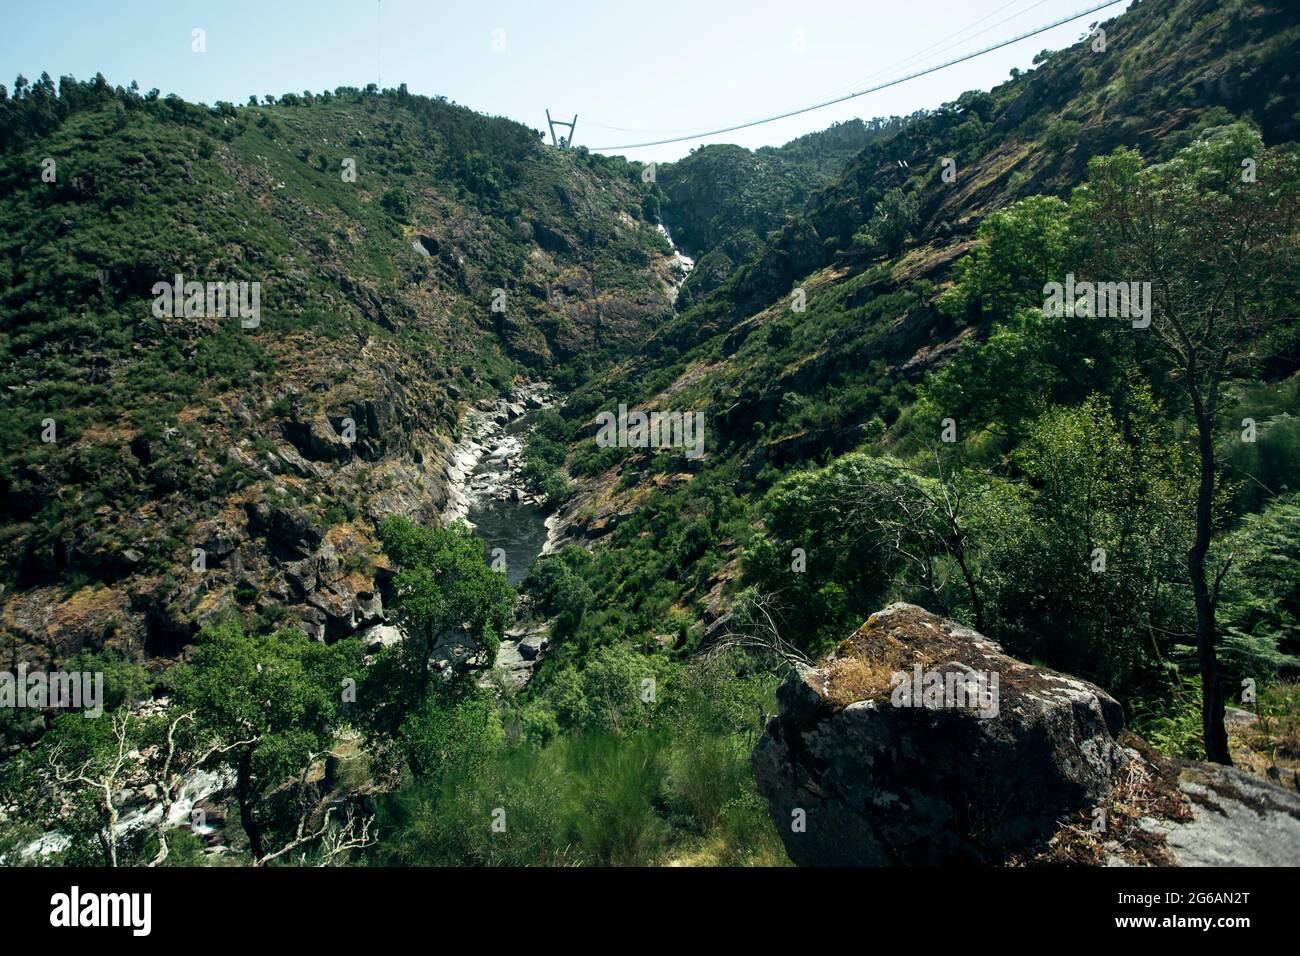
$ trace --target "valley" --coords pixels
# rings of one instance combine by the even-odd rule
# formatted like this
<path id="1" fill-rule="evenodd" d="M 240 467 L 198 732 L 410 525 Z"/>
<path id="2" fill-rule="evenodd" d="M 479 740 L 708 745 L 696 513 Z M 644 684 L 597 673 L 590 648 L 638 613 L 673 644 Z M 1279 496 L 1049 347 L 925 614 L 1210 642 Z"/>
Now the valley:
<path id="1" fill-rule="evenodd" d="M 0 709 L 0 861 L 6 865 L 124 867 L 818 866 L 1031 868 L 1300 865 L 1300 201 L 1300 12 L 1279 0 L 1139 0 L 995 83 L 903 115 L 844 121 L 773 146 L 705 143 L 670 161 L 643 161 L 549 142 L 528 124 L 380 83 L 200 104 L 103 77 L 19 80 L 0 90 L 0 542 L 0 651 L 7 667 L 103 676 L 103 717 L 57 709 Z"/>

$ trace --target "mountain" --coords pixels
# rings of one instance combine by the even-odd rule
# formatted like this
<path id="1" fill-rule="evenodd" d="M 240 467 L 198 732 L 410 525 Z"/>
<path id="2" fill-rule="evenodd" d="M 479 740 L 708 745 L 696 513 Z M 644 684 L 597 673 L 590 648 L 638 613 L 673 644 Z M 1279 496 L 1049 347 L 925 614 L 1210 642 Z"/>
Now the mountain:
<path id="1" fill-rule="evenodd" d="M 1067 199 L 1093 175 L 1089 164 L 1130 148 L 1138 162 L 1184 168 L 1198 152 L 1257 129 L 1259 155 L 1272 151 L 1285 169 L 1300 133 L 1296 115 L 1298 18 L 1288 4 L 1147 0 L 1105 23 L 1105 53 L 1091 39 L 1039 56 L 1037 66 L 988 92 L 970 91 L 861 149 L 719 286 L 660 327 L 638 352 L 574 390 L 564 409 L 576 447 L 569 463 L 579 485 L 558 519 L 571 541 L 596 544 L 602 559 L 591 581 L 595 607 L 618 605 L 623 616 L 600 627 L 627 640 L 668 639 L 678 653 L 694 653 L 754 627 L 753 593 L 782 596 L 762 609 L 782 621 L 781 638 L 815 651 L 841 638 L 886 600 L 907 600 L 974 616 L 983 600 L 1004 606 L 1009 622 L 992 635 L 1020 654 L 1056 654 L 1042 659 L 1138 700 L 1160 682 L 1166 653 L 1189 661 L 1190 600 L 1167 605 L 1169 644 L 1108 672 L 1114 647 L 1139 639 L 1133 622 L 1090 617 L 1119 599 L 1093 594 L 1108 577 L 1083 575 L 1047 559 L 1031 573 L 1009 554 L 994 555 L 1009 529 L 987 539 L 982 571 L 963 584 L 947 535 L 930 542 L 940 554 L 896 564 L 845 531 L 846 496 L 862 497 L 868 465 L 846 453 L 895 458 L 928 480 L 971 481 L 992 497 L 1007 493 L 998 522 L 1035 500 L 1046 480 L 1037 463 L 1064 453 L 1050 445 L 1063 426 L 1042 424 L 1027 445 L 1027 423 L 1053 406 L 1079 416 L 1090 398 L 1110 410 L 1082 429 L 1133 429 L 1135 387 L 1164 415 L 1164 453 L 1179 459 L 1191 427 L 1182 376 L 1138 339 L 1038 327 L 1019 310 L 1042 303 L 1043 280 L 1086 269 L 1083 250 L 1104 223 L 1077 221 Z M 1291 319 L 1296 284 L 1277 290 L 1260 306 L 1276 316 L 1272 341 L 1253 343 L 1252 362 L 1224 386 L 1223 430 L 1215 450 L 1236 501 L 1216 522 L 1218 536 L 1242 522 L 1282 530 L 1297 485 L 1288 473 L 1296 452 L 1298 329 Z M 600 448 L 593 439 L 595 414 L 618 407 L 702 412 L 708 422 L 708 454 L 692 461 L 669 449 Z M 1229 641 L 1261 667 L 1277 642 L 1294 656 L 1297 591 L 1283 583 L 1264 602 L 1290 609 L 1267 625 L 1240 605 L 1222 612 Z M 1186 525 L 1147 511 L 1113 518 L 1170 532 L 1162 565 L 1144 571 L 1186 596 Z M 1080 530 L 1047 525 L 1016 546 L 1028 555 L 1057 548 Z M 1243 444 L 1227 422 L 1268 421 L 1265 448 Z M 970 294 L 987 269 L 1016 293 Z M 940 426 L 947 420 L 961 438 L 941 457 Z M 1288 545 L 1265 559 L 1290 568 L 1298 557 Z M 1097 621 L 1097 644 L 1086 643 L 1083 620 Z M 1291 220 L 1279 220 L 1280 261 Z M 1065 512 L 1092 516 L 1082 502 L 1070 501 Z M 1000 417 L 1023 399 L 1014 422 Z"/>
<path id="2" fill-rule="evenodd" d="M 546 148 L 526 126 L 399 90 L 289 94 L 262 105 L 205 107 L 93 82 L 43 79 L 0 97 L 6 135 L 0 160 L 0 308 L 6 405 L 2 464 L 3 620 L 8 652 L 56 662 L 84 646 L 173 655 L 212 614 L 229 605 L 322 621 L 284 571 L 325 562 L 339 580 L 322 616 L 331 639 L 376 618 L 374 571 L 366 551 L 374 523 L 391 511 L 434 521 L 447 497 L 444 468 L 464 403 L 498 395 L 514 377 L 638 342 L 671 312 L 669 248 L 642 212 L 644 186 L 627 163 Z M 157 314 L 155 283 L 181 281 L 258 283 L 261 313 L 254 328 L 241 319 Z M 196 547 L 206 550 L 206 572 L 191 573 Z"/>
<path id="3" fill-rule="evenodd" d="M 1042 704 L 1039 683 L 1063 680 L 1062 713 L 1087 710 L 1095 733 L 1059 733 L 1058 791 L 1033 827 L 1027 809 L 991 808 L 1024 860 L 1100 859 L 1081 841 L 1044 847 L 1049 821 L 1099 808 L 1130 758 L 1186 810 L 1177 771 L 1146 753 L 1237 763 L 1232 779 L 1235 824 L 1247 773 L 1294 788 L 1300 659 L 1300 322 L 1300 73 L 1300 11 L 1280 0 L 1144 0 L 1006 82 L 905 117 L 848 123 L 760 151 L 719 144 L 653 167 L 542 144 L 535 130 L 405 90 L 348 89 L 208 107 L 94 81 L 22 82 L 0 96 L 0 333 L 5 394 L 0 642 L 11 661 L 109 671 L 116 727 L 192 712 L 191 755 L 228 745 L 238 782 L 203 795 L 221 825 L 174 839 L 179 858 L 268 862 L 281 842 L 322 827 L 316 860 L 352 855 L 383 864 L 778 864 L 827 858 L 876 861 L 934 845 L 937 830 L 904 819 L 881 849 L 820 834 L 812 856 L 786 852 L 798 773 L 864 793 L 848 747 L 794 768 L 799 733 L 825 722 L 855 735 L 898 664 L 947 667 L 936 628 L 957 641 L 954 661 L 990 658 L 1031 675 L 1008 689 Z M 103 836 L 120 807 L 88 806 L 74 820 L 42 765 L 108 731 L 45 714 L 5 720 L 8 759 L 0 763 L 0 859 L 70 830 L 62 859 L 96 862 L 120 841 L 125 859 L 149 861 L 167 833 Z M 527 572 L 499 567 L 491 536 L 447 526 L 469 500 L 500 504 L 498 533 L 526 543 Z M 921 736 L 951 717 L 1018 767 L 1037 730 L 1014 740 L 971 718 L 930 712 L 884 719 Z M 248 316 L 169 292 L 175 279 L 257 285 Z M 938 792 L 965 800 L 970 768 L 921 758 Z M 1071 782 L 1079 742 L 1115 757 L 1082 790 Z M 905 606 L 907 655 L 875 632 L 872 614 Z M 698 265 L 684 278 L 661 224 Z M 982 823 L 961 821 L 960 838 L 982 847 Z M 1138 832 L 1140 863 L 1165 858 Z M 1119 738 L 1120 714 L 1148 744 Z M 159 748 L 141 745 L 141 780 Z"/>
<path id="4" fill-rule="evenodd" d="M 765 147 L 752 151 L 735 145 L 708 145 L 695 150 L 682 160 L 657 167 L 656 180 L 663 198 L 662 215 L 677 243 L 695 256 L 697 265 L 681 290 L 680 305 L 692 303 L 720 285 L 758 253 L 769 234 L 798 213 L 815 192 L 835 181 L 850 158 L 867 145 L 897 131 L 906 121 L 896 117 L 886 120 L 850 120 L 798 138 L 780 147 Z"/>

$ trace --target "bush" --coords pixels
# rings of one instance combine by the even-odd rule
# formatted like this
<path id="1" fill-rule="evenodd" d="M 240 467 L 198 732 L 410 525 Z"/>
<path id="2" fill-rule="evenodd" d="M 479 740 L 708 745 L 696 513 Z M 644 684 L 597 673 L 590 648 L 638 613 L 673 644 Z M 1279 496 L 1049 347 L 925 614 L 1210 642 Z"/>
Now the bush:
<path id="1" fill-rule="evenodd" d="M 442 689 L 430 695 L 419 709 L 406 718 L 400 729 L 400 746 L 412 772 L 418 779 L 435 779 L 450 773 L 473 773 L 481 770 L 504 739 L 504 733 L 491 697 L 476 693 L 458 700 Z"/>
<path id="2" fill-rule="evenodd" d="M 410 201 L 405 194 L 396 189 L 388 189 L 381 197 L 380 204 L 390 215 L 398 221 L 405 224 L 410 222 L 411 205 Z"/>
<path id="3" fill-rule="evenodd" d="M 872 217 L 854 237 L 855 245 L 872 255 L 897 256 L 917 227 L 919 220 L 919 205 L 916 199 L 897 187 L 889 190 L 875 207 Z"/>

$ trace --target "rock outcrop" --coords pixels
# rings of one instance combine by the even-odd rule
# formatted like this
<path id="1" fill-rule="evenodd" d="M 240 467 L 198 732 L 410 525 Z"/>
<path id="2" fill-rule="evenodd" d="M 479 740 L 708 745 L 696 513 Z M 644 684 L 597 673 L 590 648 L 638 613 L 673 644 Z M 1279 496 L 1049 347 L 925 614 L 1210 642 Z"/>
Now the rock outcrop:
<path id="1" fill-rule="evenodd" d="M 1300 798 L 1266 781 L 1228 768 L 1171 764 L 1125 732 L 1121 706 L 1100 689 L 1084 681 L 1016 660 L 979 633 L 911 605 L 897 603 L 877 613 L 815 668 L 799 668 L 778 689 L 779 714 L 770 721 L 752 756 L 755 773 L 791 859 L 799 865 L 912 865 L 1080 862 L 1121 864 L 1300 863 Z"/>
<path id="2" fill-rule="evenodd" d="M 1137 822 L 1142 831 L 1158 837 L 1165 859 L 1156 861 L 1179 866 L 1300 866 L 1300 797 L 1267 780 L 1228 766 L 1189 763 L 1178 768 L 1177 790 L 1187 798 L 1186 810 L 1173 820 L 1144 816 Z M 1118 853 L 1112 853 L 1106 861 L 1112 865 L 1125 865 L 1131 862 Z"/>

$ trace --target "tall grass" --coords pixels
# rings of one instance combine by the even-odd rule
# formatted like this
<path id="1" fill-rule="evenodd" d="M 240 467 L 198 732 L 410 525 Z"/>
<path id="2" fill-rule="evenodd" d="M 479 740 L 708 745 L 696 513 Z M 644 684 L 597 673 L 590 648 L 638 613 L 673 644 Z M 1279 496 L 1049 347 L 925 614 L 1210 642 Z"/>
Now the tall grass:
<path id="1" fill-rule="evenodd" d="M 413 783 L 379 801 L 380 844 L 372 861 L 382 865 L 591 865 L 636 866 L 655 865 L 707 838 L 713 846 L 710 861 L 736 865 L 756 859 L 783 862 L 779 841 L 748 773 L 748 751 L 741 741 L 724 738 L 676 740 L 664 729 L 622 737 L 594 732 L 560 737 L 540 747 L 524 744 L 498 751 L 482 769 L 453 771 L 434 784 Z"/>

